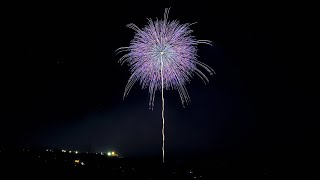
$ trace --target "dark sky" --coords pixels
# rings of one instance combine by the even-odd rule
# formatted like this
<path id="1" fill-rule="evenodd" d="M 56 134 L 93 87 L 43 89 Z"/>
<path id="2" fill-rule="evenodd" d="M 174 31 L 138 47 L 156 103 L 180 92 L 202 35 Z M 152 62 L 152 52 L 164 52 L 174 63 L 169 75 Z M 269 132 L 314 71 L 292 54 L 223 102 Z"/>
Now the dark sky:
<path id="1" fill-rule="evenodd" d="M 38 147 L 47 146 L 55 148 L 76 149 L 82 151 L 106 151 L 112 149 L 126 156 L 149 155 L 161 155 L 161 100 L 159 91 L 156 96 L 154 111 L 148 109 L 148 92 L 136 85 L 124 101 L 122 97 L 126 83 L 130 75 L 128 66 L 117 63 L 119 57 L 114 52 L 118 47 L 127 46 L 134 34 L 132 30 L 125 27 L 129 23 L 134 23 L 140 27 L 144 26 L 149 18 L 163 17 L 164 8 L 171 7 L 169 19 L 179 19 L 181 23 L 199 22 L 191 27 L 197 39 L 208 39 L 214 42 L 214 47 L 199 45 L 199 60 L 211 66 L 217 74 L 209 77 L 210 83 L 205 86 L 197 76 L 187 86 L 192 102 L 183 109 L 177 92 L 165 91 L 166 105 L 165 113 L 166 119 L 166 145 L 168 153 L 195 153 L 210 154 L 215 152 L 240 151 L 263 153 L 280 151 L 309 152 L 305 149 L 316 152 L 319 123 L 315 112 L 319 110 L 317 89 L 311 88 L 317 82 L 302 59 L 277 56 L 274 48 L 286 40 L 276 35 L 280 30 L 281 24 L 291 21 L 290 17 L 282 22 L 278 20 L 274 10 L 261 5 L 240 9 L 221 8 L 218 4 L 203 2 L 183 3 L 175 1 L 170 3 L 149 4 L 116 2 L 112 4 L 89 6 L 85 4 L 69 5 L 44 5 L 13 6 L 5 16 L 5 26 L 8 31 L 3 34 L 6 43 L 5 52 L 1 59 L 1 115 L 0 138 L 2 146 L 19 146 Z"/>

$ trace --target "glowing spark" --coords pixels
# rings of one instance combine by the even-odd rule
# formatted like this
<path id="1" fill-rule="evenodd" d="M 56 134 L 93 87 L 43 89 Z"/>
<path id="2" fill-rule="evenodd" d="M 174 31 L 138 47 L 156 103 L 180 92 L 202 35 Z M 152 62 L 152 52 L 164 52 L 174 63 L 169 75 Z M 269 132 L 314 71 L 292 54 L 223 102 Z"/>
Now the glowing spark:
<path id="1" fill-rule="evenodd" d="M 127 26 L 135 31 L 134 37 L 131 41 L 129 47 L 123 47 L 116 49 L 117 53 L 124 52 L 128 52 L 120 58 L 119 62 L 122 64 L 127 63 L 130 67 L 131 75 L 125 88 L 123 99 L 127 96 L 134 84 L 139 81 L 143 89 L 148 88 L 150 96 L 149 103 L 149 108 L 153 110 L 154 102 L 155 92 L 161 89 L 162 99 L 162 119 L 163 123 L 162 130 L 163 142 L 162 144 L 163 158 L 164 163 L 164 143 L 165 139 L 164 132 L 164 97 L 163 90 L 173 89 L 178 91 L 183 106 L 189 102 L 190 98 L 186 89 L 185 84 L 190 81 L 194 74 L 200 77 L 205 83 L 209 81 L 202 71 L 198 69 L 197 65 L 205 69 L 211 75 L 215 73 L 213 69 L 207 65 L 197 60 L 197 45 L 201 43 L 211 45 L 211 41 L 207 40 L 197 40 L 190 34 L 193 32 L 190 28 L 191 23 L 181 24 L 177 20 L 169 21 L 168 18 L 169 9 L 165 9 L 164 19 L 154 21 L 148 18 L 148 23 L 142 30 L 134 24 L 128 24 Z"/>

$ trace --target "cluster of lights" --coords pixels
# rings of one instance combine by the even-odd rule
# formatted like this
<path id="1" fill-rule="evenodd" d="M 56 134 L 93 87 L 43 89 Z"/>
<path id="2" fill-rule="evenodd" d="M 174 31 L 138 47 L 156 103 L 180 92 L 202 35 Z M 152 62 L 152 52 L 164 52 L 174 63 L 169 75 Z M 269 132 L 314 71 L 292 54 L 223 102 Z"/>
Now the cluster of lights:
<path id="1" fill-rule="evenodd" d="M 74 151 L 75 154 L 78 154 L 80 152 L 78 151 Z M 65 153 L 68 151 L 63 149 L 62 152 Z M 70 150 L 67 152 L 72 153 L 72 151 Z"/>
<path id="2" fill-rule="evenodd" d="M 77 159 L 73 161 L 75 162 L 73 163 L 78 164 L 84 165 L 86 164 L 78 159 Z"/>
<path id="3" fill-rule="evenodd" d="M 107 156 L 112 157 L 119 156 L 113 151 L 109 152 L 107 152 Z"/>
<path id="4" fill-rule="evenodd" d="M 100 152 L 101 153 L 96 153 L 94 154 L 106 155 L 110 157 L 116 157 L 119 155 L 114 151 L 110 151 L 106 153 Z M 69 151 L 64 149 L 60 150 L 64 153 L 68 153 L 66 152 L 71 153 L 79 154 L 78 153 L 80 152 L 78 151 L 73 151 L 69 150 Z"/>

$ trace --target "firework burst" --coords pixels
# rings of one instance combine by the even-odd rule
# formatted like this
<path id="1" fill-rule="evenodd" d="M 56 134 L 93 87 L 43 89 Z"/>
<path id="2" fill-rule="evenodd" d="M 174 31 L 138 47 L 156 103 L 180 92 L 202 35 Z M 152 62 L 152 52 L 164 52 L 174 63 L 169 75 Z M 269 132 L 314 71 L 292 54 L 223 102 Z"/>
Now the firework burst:
<path id="1" fill-rule="evenodd" d="M 163 162 L 164 160 L 164 98 L 163 91 L 164 89 L 168 90 L 172 89 L 178 91 L 180 96 L 181 100 L 183 106 L 189 102 L 190 98 L 185 86 L 191 79 L 195 75 L 199 76 L 205 83 L 210 82 L 206 76 L 197 66 L 204 68 L 211 76 L 215 71 L 207 65 L 197 60 L 197 44 L 205 44 L 212 45 L 212 42 L 208 40 L 197 40 L 191 34 L 193 31 L 189 28 L 193 23 L 180 24 L 179 21 L 175 20 L 169 21 L 168 18 L 169 9 L 165 9 L 164 18 L 163 20 L 156 20 L 148 19 L 148 23 L 145 27 L 141 29 L 134 24 L 128 24 L 127 26 L 135 31 L 134 37 L 130 43 L 129 47 L 122 47 L 116 50 L 119 52 L 128 52 L 118 60 L 122 64 L 127 63 L 130 67 L 131 75 L 125 88 L 123 99 L 127 96 L 133 86 L 136 82 L 140 82 L 142 89 L 148 88 L 150 96 L 149 106 L 152 110 L 154 103 L 155 92 L 161 89 L 162 99 L 162 112 L 163 126 L 162 130 L 163 138 Z"/>

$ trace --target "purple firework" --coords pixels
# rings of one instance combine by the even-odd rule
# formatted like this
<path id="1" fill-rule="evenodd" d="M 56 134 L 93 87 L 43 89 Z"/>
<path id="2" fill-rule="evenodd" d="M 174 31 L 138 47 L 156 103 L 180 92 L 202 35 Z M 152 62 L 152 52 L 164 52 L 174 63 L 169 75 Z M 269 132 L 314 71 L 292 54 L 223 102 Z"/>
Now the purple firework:
<path id="1" fill-rule="evenodd" d="M 134 84 L 139 80 L 143 89 L 149 88 L 150 98 L 149 104 L 152 109 L 154 104 L 155 91 L 162 89 L 161 68 L 162 66 L 163 80 L 163 86 L 166 90 L 173 89 L 178 91 L 181 99 L 182 105 L 189 102 L 190 98 L 186 89 L 185 84 L 190 81 L 191 77 L 195 74 L 199 76 L 205 83 L 209 81 L 202 71 L 197 68 L 198 65 L 206 70 L 212 75 L 215 71 L 207 65 L 197 60 L 197 45 L 201 43 L 212 45 L 210 40 L 196 40 L 194 36 L 191 35 L 192 31 L 189 23 L 183 24 L 179 24 L 179 20 L 168 21 L 168 17 L 169 9 L 165 9 L 164 20 L 159 20 L 153 21 L 148 18 L 148 23 L 142 30 L 134 24 L 128 24 L 127 26 L 135 31 L 135 35 L 129 47 L 122 47 L 117 50 L 118 52 L 129 51 L 118 61 L 122 64 L 127 62 L 130 67 L 131 75 L 125 88 L 124 97 L 126 97 Z"/>
<path id="2" fill-rule="evenodd" d="M 131 75 L 125 88 L 124 97 L 126 97 L 134 84 L 139 80 L 143 89 L 148 87 L 150 95 L 149 107 L 153 109 L 154 103 L 155 92 L 161 89 L 162 101 L 162 143 L 163 163 L 164 161 L 165 139 L 164 126 L 165 122 L 164 117 L 164 89 L 171 89 L 178 90 L 183 105 L 189 102 L 190 98 L 186 89 L 185 84 L 190 81 L 191 77 L 195 74 L 199 76 L 205 83 L 209 81 L 207 77 L 197 67 L 198 64 L 212 75 L 215 71 L 207 65 L 197 60 L 197 50 L 196 45 L 201 43 L 211 45 L 211 41 L 207 40 L 196 40 L 194 36 L 191 35 L 190 23 L 180 24 L 178 20 L 168 21 L 168 17 L 169 9 L 165 9 L 164 18 L 165 19 L 153 21 L 148 18 L 148 24 L 142 29 L 138 28 L 135 24 L 128 24 L 127 26 L 136 32 L 134 37 L 129 47 L 122 47 L 117 50 L 119 52 L 125 51 L 129 52 L 119 59 L 120 64 L 127 62 L 130 67 Z"/>

